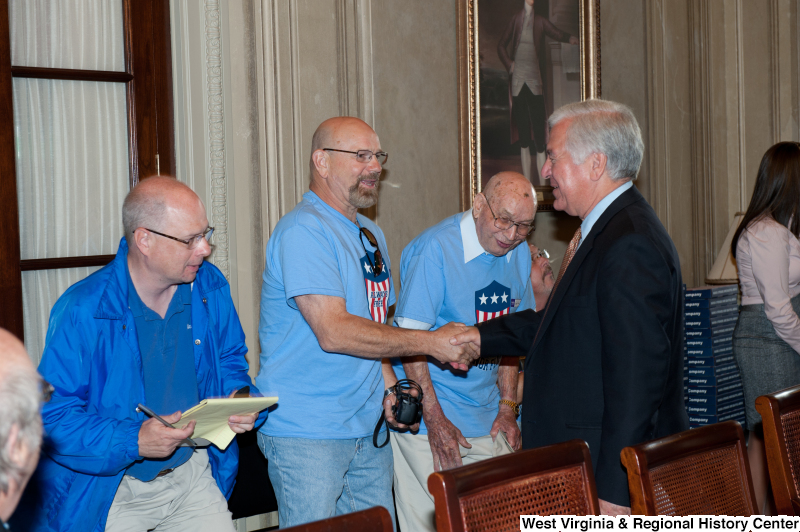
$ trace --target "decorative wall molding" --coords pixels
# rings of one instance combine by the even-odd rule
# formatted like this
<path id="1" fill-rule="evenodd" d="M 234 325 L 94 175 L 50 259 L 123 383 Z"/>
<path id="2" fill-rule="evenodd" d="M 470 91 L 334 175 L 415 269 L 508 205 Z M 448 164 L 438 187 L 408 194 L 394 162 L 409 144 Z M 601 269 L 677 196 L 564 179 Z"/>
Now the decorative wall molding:
<path id="1" fill-rule="evenodd" d="M 651 2 L 645 2 L 647 62 L 648 115 L 647 119 L 649 152 L 648 161 L 648 174 L 651 180 L 651 196 L 650 201 L 656 212 L 670 234 L 674 234 L 673 222 L 670 201 L 670 181 L 658 178 L 660 176 L 671 175 L 667 126 L 668 111 L 665 90 L 667 78 L 666 68 L 668 63 L 664 43 L 664 26 L 665 6 L 663 0 L 655 0 Z"/>
<path id="2" fill-rule="evenodd" d="M 713 136 L 711 130 L 714 118 L 713 114 L 714 110 L 710 100 L 712 96 L 712 40 L 714 36 L 710 33 L 709 12 L 710 7 L 707 1 L 703 0 L 690 3 L 689 22 L 691 35 L 689 39 L 690 55 L 690 112 L 692 119 L 690 144 L 695 187 L 691 196 L 692 205 L 693 247 L 693 276 L 697 282 L 705 277 L 708 267 L 713 262 L 715 250 L 711 247 L 713 239 L 714 197 L 715 190 L 714 183 Z"/>
<path id="3" fill-rule="evenodd" d="M 221 31 L 221 17 L 219 0 L 205 0 L 205 41 L 206 63 L 207 113 L 208 129 L 209 177 L 211 193 L 211 225 L 215 227 L 214 238 L 215 249 L 211 260 L 222 272 L 226 278 L 230 278 L 228 219 L 228 208 L 225 139 L 225 120 Z"/>

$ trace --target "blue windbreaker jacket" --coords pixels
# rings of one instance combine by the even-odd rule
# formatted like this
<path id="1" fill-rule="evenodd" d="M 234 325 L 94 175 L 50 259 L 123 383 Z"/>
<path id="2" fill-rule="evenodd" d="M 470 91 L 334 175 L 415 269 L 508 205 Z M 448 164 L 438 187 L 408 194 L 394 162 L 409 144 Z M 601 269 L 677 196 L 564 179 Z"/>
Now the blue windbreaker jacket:
<path id="1" fill-rule="evenodd" d="M 109 509 L 126 468 L 141 457 L 138 453 L 138 432 L 145 418 L 135 410 L 139 402 L 145 403 L 142 364 L 133 317 L 128 308 L 128 285 L 126 275 L 127 246 L 123 237 L 115 258 L 110 264 L 69 288 L 58 300 L 51 312 L 45 348 L 38 371 L 56 388 L 51 401 L 44 405 L 42 416 L 46 435 L 42 454 L 31 491 L 35 494 L 34 530 L 82 531 L 103 531 Z M 200 398 L 227 396 L 233 390 L 252 384 L 247 372 L 245 337 L 231 298 L 229 285 L 220 270 L 206 261 L 198 271 L 192 290 L 192 321 L 196 375 Z M 212 471 L 222 493 L 230 497 L 238 468 L 238 449 L 235 439 L 224 452 L 211 445 L 208 450 Z"/>

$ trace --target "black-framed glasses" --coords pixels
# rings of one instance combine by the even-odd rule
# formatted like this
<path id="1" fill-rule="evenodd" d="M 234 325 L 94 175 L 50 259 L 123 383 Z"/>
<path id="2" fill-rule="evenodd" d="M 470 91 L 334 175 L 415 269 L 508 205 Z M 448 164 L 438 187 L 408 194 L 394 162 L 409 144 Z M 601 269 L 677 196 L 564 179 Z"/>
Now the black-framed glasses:
<path id="1" fill-rule="evenodd" d="M 49 402 L 51 398 L 54 391 L 53 385 L 46 381 L 44 378 L 40 377 L 40 386 L 41 398 L 44 403 Z"/>
<path id="2" fill-rule="evenodd" d="M 380 252 L 377 241 L 373 234 L 368 229 L 359 226 L 360 233 L 359 237 L 367 257 L 367 259 L 370 263 L 374 277 L 378 277 L 383 270 L 383 264 L 381 252 Z M 375 263 L 372 262 L 361 238 L 362 235 L 366 237 L 370 244 L 375 248 L 374 255 Z"/>
<path id="3" fill-rule="evenodd" d="M 490 205 L 489 199 L 484 196 L 487 205 L 494 220 L 495 227 L 503 231 L 507 230 L 513 226 L 516 226 L 516 235 L 520 238 L 524 238 L 529 234 L 535 230 L 535 225 L 532 221 L 530 224 L 519 222 L 514 222 L 514 221 L 504 217 L 496 217 Z"/>
<path id="4" fill-rule="evenodd" d="M 143 228 L 149 232 L 186 244 L 189 250 L 195 249 L 204 238 L 209 244 L 215 227 L 209 227 L 204 232 L 196 235 L 187 240 L 182 239 L 169 235 L 147 228 Z"/>
<path id="5" fill-rule="evenodd" d="M 323 148 L 323 151 L 330 151 L 354 154 L 356 155 L 356 160 L 361 163 L 368 163 L 372 160 L 373 156 L 377 158 L 378 162 L 382 165 L 384 165 L 388 159 L 388 153 L 382 151 L 374 152 L 365 149 L 356 151 L 352 151 L 328 148 Z"/>

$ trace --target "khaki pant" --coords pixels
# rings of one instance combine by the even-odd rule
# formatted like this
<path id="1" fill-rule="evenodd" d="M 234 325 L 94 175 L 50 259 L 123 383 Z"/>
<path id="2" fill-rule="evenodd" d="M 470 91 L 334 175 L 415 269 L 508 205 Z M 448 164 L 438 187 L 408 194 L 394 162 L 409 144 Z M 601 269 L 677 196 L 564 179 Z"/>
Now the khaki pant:
<path id="1" fill-rule="evenodd" d="M 434 501 L 428 490 L 428 476 L 434 472 L 432 455 L 427 435 L 391 432 L 391 441 L 394 457 L 394 486 L 396 510 L 401 532 L 414 532 L 435 531 Z M 501 432 L 493 443 L 491 436 L 466 438 L 473 448 L 459 446 L 462 462 L 465 466 L 482 460 L 511 453 L 513 450 L 506 440 L 505 434 Z"/>
<path id="2" fill-rule="evenodd" d="M 221 493 L 212 475 L 206 450 L 198 449 L 189 460 L 168 474 L 145 483 L 127 474 L 123 477 L 109 511 L 105 532 L 179 531 L 206 532 L 235 532 L 225 497 Z"/>

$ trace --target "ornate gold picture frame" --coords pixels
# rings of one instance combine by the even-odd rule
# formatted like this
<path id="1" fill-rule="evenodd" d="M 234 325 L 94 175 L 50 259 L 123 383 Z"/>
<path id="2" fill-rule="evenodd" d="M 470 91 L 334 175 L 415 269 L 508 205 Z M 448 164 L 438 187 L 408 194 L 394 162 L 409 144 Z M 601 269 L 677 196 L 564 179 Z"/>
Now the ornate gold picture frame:
<path id="1" fill-rule="evenodd" d="M 502 170 L 521 171 L 526 162 L 539 199 L 539 210 L 552 210 L 552 189 L 539 179 L 535 153 L 543 149 L 543 141 L 534 124 L 541 130 L 541 111 L 526 123 L 531 127 L 519 128 L 522 105 L 512 114 L 513 106 L 522 91 L 529 91 L 525 84 L 534 86 L 531 96 L 541 98 L 536 105 L 543 106 L 544 120 L 554 108 L 576 100 L 600 97 L 600 0 L 457 0 L 459 147 L 462 209 L 469 208 L 484 182 L 495 173 Z M 520 64 L 528 65 L 513 78 L 516 60 L 523 57 L 534 57 L 533 61 Z M 518 131 L 531 131 L 526 139 L 520 138 Z M 520 52 L 523 40 L 528 49 Z M 530 34 L 525 36 L 524 31 L 529 28 Z M 527 142 L 531 147 L 521 148 Z"/>

